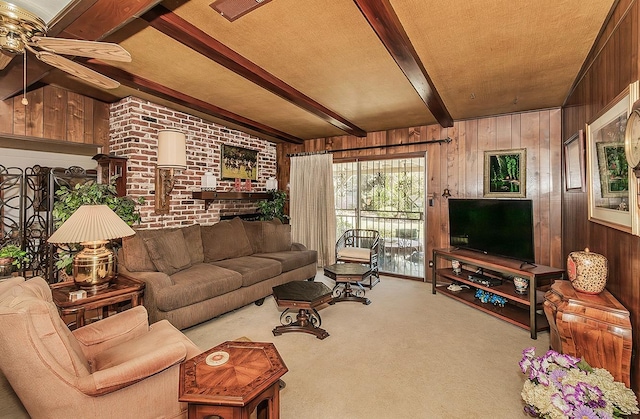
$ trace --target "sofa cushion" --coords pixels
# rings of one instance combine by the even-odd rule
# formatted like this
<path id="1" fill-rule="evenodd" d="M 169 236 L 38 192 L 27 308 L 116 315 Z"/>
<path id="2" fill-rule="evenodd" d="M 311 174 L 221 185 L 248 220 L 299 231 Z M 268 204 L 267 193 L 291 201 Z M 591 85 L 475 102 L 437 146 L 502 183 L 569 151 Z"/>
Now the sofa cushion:
<path id="1" fill-rule="evenodd" d="M 249 286 L 276 276 L 282 272 L 281 264 L 278 260 L 249 256 L 229 259 L 211 263 L 214 265 L 238 272 L 242 275 L 242 286 Z"/>
<path id="2" fill-rule="evenodd" d="M 252 254 L 253 250 L 245 232 L 243 224 L 241 219 L 237 217 L 231 220 L 221 221 L 213 225 L 201 227 L 201 232 L 205 262 L 213 262 L 238 257 L 247 256 Z"/>
<path id="3" fill-rule="evenodd" d="M 182 231 L 179 229 L 164 232 L 153 237 L 145 237 L 143 238 L 152 261 L 158 271 L 163 272 L 168 275 L 172 275 L 177 272 L 191 266 L 191 260 Z"/>
<path id="4" fill-rule="evenodd" d="M 263 226 L 264 221 L 247 221 L 243 220 L 243 225 L 248 239 L 252 247 L 253 253 L 262 253 L 261 247 L 263 234 Z"/>
<path id="5" fill-rule="evenodd" d="M 317 251 L 313 250 L 305 250 L 301 251 L 287 251 L 268 253 L 263 253 L 252 255 L 258 257 L 262 257 L 276 260 L 280 262 L 282 266 L 282 272 L 287 272 L 298 268 L 317 263 Z"/>
<path id="6" fill-rule="evenodd" d="M 240 273 L 217 266 L 204 263 L 194 265 L 171 276 L 171 279 L 174 285 L 162 288 L 157 292 L 156 299 L 157 308 L 162 311 L 168 311 L 180 308 L 206 300 L 236 290 L 242 286 L 242 277 Z"/>
<path id="7" fill-rule="evenodd" d="M 273 221 L 263 223 L 263 231 L 261 247 L 261 253 L 265 253 L 285 251 L 290 251 L 292 242 L 291 237 L 291 226 L 288 224 L 283 224 L 277 219 L 271 220 Z"/>
<path id="8" fill-rule="evenodd" d="M 135 235 L 128 237 L 122 238 L 123 262 L 128 271 L 134 272 L 157 271 L 149 255 L 143 239 L 144 235 L 144 230 L 137 230 Z"/>
<path id="9" fill-rule="evenodd" d="M 194 224 L 187 227 L 182 228 L 182 230 L 187 249 L 190 256 L 191 264 L 202 263 L 204 260 L 203 245 L 201 235 L 201 228 L 199 224 Z"/>

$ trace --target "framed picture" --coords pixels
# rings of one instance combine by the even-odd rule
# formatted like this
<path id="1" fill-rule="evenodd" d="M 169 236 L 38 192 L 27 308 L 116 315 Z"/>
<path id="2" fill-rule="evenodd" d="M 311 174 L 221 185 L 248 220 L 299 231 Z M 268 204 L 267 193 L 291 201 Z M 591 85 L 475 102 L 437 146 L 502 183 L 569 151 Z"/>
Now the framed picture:
<path id="1" fill-rule="evenodd" d="M 564 142 L 564 158 L 565 180 L 565 188 L 567 192 L 584 192 L 586 189 L 585 144 L 584 131 L 580 130 Z"/>
<path id="2" fill-rule="evenodd" d="M 526 196 L 526 149 L 515 149 L 511 150 L 485 151 L 484 172 L 484 197 L 503 197 L 521 198 Z"/>
<path id="3" fill-rule="evenodd" d="M 258 151 L 244 148 L 222 144 L 221 149 L 222 164 L 221 177 L 223 179 L 242 179 L 257 180 L 258 167 Z"/>
<path id="4" fill-rule="evenodd" d="M 624 141 L 627 118 L 631 102 L 631 96 L 638 96 L 629 92 L 633 89 L 625 89 L 592 123 L 587 125 L 587 172 L 588 198 L 589 202 L 588 215 L 589 220 L 625 231 L 632 231 L 632 218 L 629 210 L 630 206 L 630 175 L 624 149 Z"/>

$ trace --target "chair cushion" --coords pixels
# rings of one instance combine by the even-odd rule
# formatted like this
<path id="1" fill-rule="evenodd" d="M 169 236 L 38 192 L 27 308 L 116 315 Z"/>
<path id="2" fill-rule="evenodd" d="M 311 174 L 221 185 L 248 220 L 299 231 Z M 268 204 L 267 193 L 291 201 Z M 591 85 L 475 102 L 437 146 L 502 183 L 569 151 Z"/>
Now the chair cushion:
<path id="1" fill-rule="evenodd" d="M 230 259 L 211 263 L 214 265 L 238 272 L 242 275 L 242 286 L 249 286 L 273 277 L 279 275 L 282 271 L 281 263 L 276 260 L 250 256 Z"/>
<path id="2" fill-rule="evenodd" d="M 201 231 L 204 255 L 204 262 L 213 262 L 238 257 L 251 255 L 254 252 L 247 236 L 241 219 L 237 217 L 231 220 L 221 221 L 213 225 L 201 227 Z"/>
<path id="3" fill-rule="evenodd" d="M 143 239 L 147 247 L 148 252 L 157 270 L 166 274 L 170 275 L 187 268 L 191 265 L 191 260 L 182 231 L 178 229 L 176 230 L 166 231 L 153 237 L 144 237 Z"/>
<path id="4" fill-rule="evenodd" d="M 337 260 L 349 260 L 366 262 L 366 263 L 370 262 L 371 250 L 367 248 L 351 247 L 346 247 L 339 250 L 337 256 Z"/>

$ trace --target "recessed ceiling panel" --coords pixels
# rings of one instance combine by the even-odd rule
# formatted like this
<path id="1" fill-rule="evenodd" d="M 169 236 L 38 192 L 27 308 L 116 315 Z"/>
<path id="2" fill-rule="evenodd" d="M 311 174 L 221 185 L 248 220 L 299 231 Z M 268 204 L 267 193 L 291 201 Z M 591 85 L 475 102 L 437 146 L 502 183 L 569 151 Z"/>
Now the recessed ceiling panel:
<path id="1" fill-rule="evenodd" d="M 391 0 L 392 5 L 443 100 L 454 119 L 458 119 L 561 106 L 612 5 L 613 0 L 542 0 L 525 3 L 506 0 L 484 1 L 452 0 Z"/>

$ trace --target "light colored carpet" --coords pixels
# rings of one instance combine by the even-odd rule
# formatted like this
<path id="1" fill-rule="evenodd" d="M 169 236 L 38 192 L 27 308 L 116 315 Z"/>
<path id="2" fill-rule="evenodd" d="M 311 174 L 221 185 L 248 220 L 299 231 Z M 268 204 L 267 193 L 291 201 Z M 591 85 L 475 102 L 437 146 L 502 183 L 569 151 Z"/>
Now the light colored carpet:
<path id="1" fill-rule="evenodd" d="M 534 345 L 539 355 L 547 350 L 549 343 L 548 333 L 540 333 L 537 340 L 529 339 L 529 332 L 466 306 L 443 295 L 431 295 L 431 284 L 384 277 L 382 281 L 366 294 L 373 302 L 367 306 L 353 302 L 344 302 L 321 308 L 322 325 L 331 336 L 321 341 L 312 335 L 303 333 L 287 333 L 274 338 L 271 331 L 279 322 L 280 313 L 272 297 L 267 298 L 262 306 L 250 305 L 184 331 L 200 348 L 207 349 L 225 341 L 243 336 L 255 341 L 274 342 L 290 371 L 282 377 L 287 385 L 281 392 L 281 418 L 286 419 L 466 418 L 525 418 L 520 393 L 525 378 L 518 367 L 522 349 Z M 0 377 L 0 418 L 27 417 L 4 378 Z M 334 282 L 323 277 L 321 270 L 315 278 L 332 287 Z"/>

